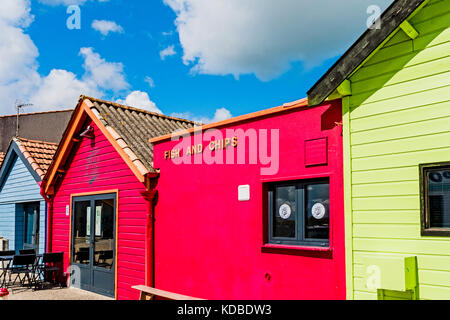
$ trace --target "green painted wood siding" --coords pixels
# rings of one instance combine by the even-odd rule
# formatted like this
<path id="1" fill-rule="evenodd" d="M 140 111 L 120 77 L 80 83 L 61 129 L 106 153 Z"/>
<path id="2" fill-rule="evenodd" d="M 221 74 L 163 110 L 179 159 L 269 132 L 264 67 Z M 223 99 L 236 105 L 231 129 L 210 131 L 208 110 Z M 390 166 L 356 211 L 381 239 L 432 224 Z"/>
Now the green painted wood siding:
<path id="1" fill-rule="evenodd" d="M 377 292 L 367 289 L 362 280 L 365 272 L 360 265 L 362 257 L 369 255 L 387 254 L 417 256 L 418 264 L 419 298 L 424 299 L 450 299 L 450 237 L 422 237 L 420 231 L 419 164 L 446 161 L 450 161 L 450 0 L 436 0 L 430 2 L 408 21 L 421 34 L 413 41 L 401 29 L 350 78 L 352 86 L 352 96 L 344 98 L 344 129 L 346 160 L 346 180 L 347 250 L 349 298 L 362 299 L 377 299 Z"/>

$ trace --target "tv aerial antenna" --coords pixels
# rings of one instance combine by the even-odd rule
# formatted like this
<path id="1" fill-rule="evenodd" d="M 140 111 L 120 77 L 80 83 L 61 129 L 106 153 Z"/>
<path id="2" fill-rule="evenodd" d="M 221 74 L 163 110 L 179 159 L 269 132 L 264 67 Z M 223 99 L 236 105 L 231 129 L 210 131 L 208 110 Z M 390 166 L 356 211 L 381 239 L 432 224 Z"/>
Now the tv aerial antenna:
<path id="1" fill-rule="evenodd" d="M 17 111 L 16 129 L 16 137 L 19 137 L 19 118 L 21 109 L 25 108 L 26 107 L 32 106 L 34 104 L 28 103 L 22 103 L 18 101 L 20 100 L 16 100 L 15 106 Z"/>

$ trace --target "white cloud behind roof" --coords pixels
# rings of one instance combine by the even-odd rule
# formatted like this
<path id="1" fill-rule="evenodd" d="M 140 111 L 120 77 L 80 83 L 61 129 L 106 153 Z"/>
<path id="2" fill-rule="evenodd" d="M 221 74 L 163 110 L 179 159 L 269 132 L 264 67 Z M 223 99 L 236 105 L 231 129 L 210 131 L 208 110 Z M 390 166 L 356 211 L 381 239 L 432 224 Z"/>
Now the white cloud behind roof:
<path id="1" fill-rule="evenodd" d="M 217 75 L 233 75 L 237 77 L 246 74 L 255 74 L 260 80 L 269 80 L 275 78 L 288 70 L 293 62 L 301 61 L 307 66 L 319 65 L 326 59 L 339 55 L 352 43 L 361 32 L 367 28 L 366 22 L 370 15 L 367 10 L 370 5 L 379 5 L 382 12 L 393 0 L 347 0 L 343 1 L 331 0 L 279 0 L 275 1 L 247 0 L 216 0 L 212 1 L 196 0 L 162 0 L 178 15 L 175 22 L 183 52 L 183 61 L 191 66 L 194 73 Z"/>

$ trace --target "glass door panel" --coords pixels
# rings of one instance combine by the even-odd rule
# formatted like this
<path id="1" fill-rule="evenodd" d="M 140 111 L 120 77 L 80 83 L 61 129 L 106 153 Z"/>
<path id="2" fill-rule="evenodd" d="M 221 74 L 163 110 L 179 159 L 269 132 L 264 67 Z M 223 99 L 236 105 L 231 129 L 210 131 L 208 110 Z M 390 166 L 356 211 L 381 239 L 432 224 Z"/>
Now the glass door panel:
<path id="1" fill-rule="evenodd" d="M 24 205 L 24 249 L 38 249 L 39 239 L 39 203 L 29 203 Z"/>
<path id="2" fill-rule="evenodd" d="M 89 201 L 74 202 L 74 220 L 73 235 L 74 233 L 73 242 L 73 262 L 80 264 L 90 265 L 91 229 L 91 202 Z"/>
<path id="3" fill-rule="evenodd" d="M 95 200 L 95 229 L 94 252 L 94 266 L 108 269 L 112 269 L 114 259 L 114 229 L 115 219 L 114 199 L 109 199 L 105 200 Z"/>

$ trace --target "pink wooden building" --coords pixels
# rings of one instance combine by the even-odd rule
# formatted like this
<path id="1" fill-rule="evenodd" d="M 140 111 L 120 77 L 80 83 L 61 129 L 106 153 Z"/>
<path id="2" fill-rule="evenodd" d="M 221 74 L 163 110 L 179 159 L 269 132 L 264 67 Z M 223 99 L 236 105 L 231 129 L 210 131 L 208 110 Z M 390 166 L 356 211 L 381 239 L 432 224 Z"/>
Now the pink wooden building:
<path id="1" fill-rule="evenodd" d="M 109 102 L 82 96 L 72 116 L 53 161 L 42 183 L 42 191 L 48 203 L 48 252 L 65 252 L 65 270 L 70 277 L 71 285 L 119 299 L 137 299 L 139 293 L 131 288 L 133 285 L 152 284 L 153 278 L 152 210 L 155 192 L 151 191 L 150 178 L 156 174 L 153 168 L 153 148 L 147 139 L 175 131 L 192 127 L 192 122 L 161 115 Z"/>
<path id="2" fill-rule="evenodd" d="M 212 124 L 179 134 L 179 141 L 173 141 L 174 135 L 154 138 L 154 167 L 160 169 L 160 177 L 154 178 L 159 197 L 155 210 L 155 288 L 205 299 L 345 299 L 345 252 L 343 196 L 341 102 L 337 100 L 327 102 L 315 107 L 308 107 L 306 99 L 278 107 Z"/>

